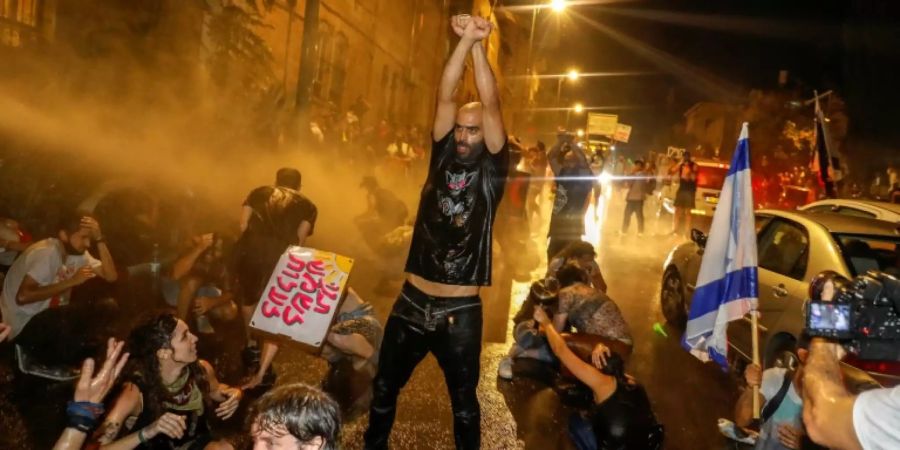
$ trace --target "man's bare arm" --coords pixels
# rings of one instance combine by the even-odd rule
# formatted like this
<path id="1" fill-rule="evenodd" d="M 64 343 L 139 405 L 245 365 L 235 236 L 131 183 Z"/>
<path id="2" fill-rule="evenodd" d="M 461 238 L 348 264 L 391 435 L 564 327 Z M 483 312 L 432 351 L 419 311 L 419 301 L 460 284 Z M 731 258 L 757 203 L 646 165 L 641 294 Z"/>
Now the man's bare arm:
<path id="1" fill-rule="evenodd" d="M 491 153 L 498 153 L 503 147 L 507 139 L 501 111 L 498 87 L 484 48 L 481 42 L 476 42 L 472 48 L 476 85 L 483 108 L 483 130 L 486 146 Z"/>
<path id="2" fill-rule="evenodd" d="M 98 270 L 98 275 L 108 282 L 114 282 L 118 279 L 118 274 L 113 259 L 105 242 L 102 241 L 97 244 L 101 265 Z"/>
<path id="3" fill-rule="evenodd" d="M 455 126 L 455 119 L 457 107 L 454 96 L 458 84 L 464 72 L 465 62 L 469 52 L 476 41 L 471 37 L 464 35 L 463 32 L 467 24 L 463 24 L 460 16 L 453 16 L 451 20 L 451 25 L 454 31 L 461 38 L 446 64 L 443 71 L 438 92 L 437 104 L 432 134 L 435 141 L 444 138 Z"/>
<path id="4" fill-rule="evenodd" d="M 857 439 L 853 424 L 853 409 L 855 397 L 848 393 L 843 384 L 837 353 L 840 349 L 838 344 L 825 342 L 816 337 L 810 345 L 810 351 L 804 371 L 803 382 L 803 420 L 810 437 L 818 444 L 833 448 L 846 449 L 860 449 L 861 445 Z"/>
<path id="5" fill-rule="evenodd" d="M 43 301 L 67 291 L 80 284 L 78 279 L 75 277 L 45 286 L 40 286 L 37 281 L 26 275 L 16 295 L 16 300 L 17 304 L 22 305 Z"/>
<path id="6" fill-rule="evenodd" d="M 252 216 L 253 210 L 250 206 L 245 205 L 242 207 L 240 219 L 239 225 L 240 223 L 240 229 L 241 233 L 245 232 L 248 226 L 249 221 L 251 216 Z"/>
<path id="7" fill-rule="evenodd" d="M 312 229 L 312 225 L 309 221 L 303 220 L 298 227 L 297 233 L 298 241 L 298 245 L 304 246 L 306 240 L 309 236 Z"/>

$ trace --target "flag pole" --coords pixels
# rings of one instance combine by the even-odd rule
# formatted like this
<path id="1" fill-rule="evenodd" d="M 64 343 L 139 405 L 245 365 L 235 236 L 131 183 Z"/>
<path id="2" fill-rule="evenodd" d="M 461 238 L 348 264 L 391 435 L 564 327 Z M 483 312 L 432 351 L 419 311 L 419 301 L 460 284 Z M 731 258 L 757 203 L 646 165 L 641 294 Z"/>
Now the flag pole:
<path id="1" fill-rule="evenodd" d="M 751 311 L 751 324 L 752 354 L 752 363 L 755 365 L 760 366 L 758 334 L 758 313 L 755 309 Z M 752 405 L 753 417 L 755 420 L 760 418 L 759 385 L 753 387 Z"/>

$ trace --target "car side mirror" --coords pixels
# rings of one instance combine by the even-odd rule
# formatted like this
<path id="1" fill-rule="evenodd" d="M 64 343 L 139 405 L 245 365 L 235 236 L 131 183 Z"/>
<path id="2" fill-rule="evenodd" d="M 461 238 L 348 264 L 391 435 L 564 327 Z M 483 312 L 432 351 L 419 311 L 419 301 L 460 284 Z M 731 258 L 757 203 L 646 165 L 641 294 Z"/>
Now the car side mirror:
<path id="1" fill-rule="evenodd" d="M 707 240 L 707 235 L 701 231 L 697 229 L 691 229 L 691 240 L 697 244 L 701 248 L 705 248 Z"/>

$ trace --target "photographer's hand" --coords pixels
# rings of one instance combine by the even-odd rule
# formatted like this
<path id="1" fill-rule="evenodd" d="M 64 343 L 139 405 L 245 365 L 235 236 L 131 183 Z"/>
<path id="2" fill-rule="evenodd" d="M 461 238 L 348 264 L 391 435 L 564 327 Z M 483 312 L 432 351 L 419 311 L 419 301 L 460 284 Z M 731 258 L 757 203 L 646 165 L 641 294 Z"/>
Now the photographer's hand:
<path id="1" fill-rule="evenodd" d="M 803 421 L 812 440 L 818 444 L 841 449 L 860 449 L 861 446 L 856 436 L 853 424 L 853 406 L 856 398 L 847 392 L 842 382 L 838 356 L 843 356 L 843 350 L 839 344 L 820 338 L 813 338 L 804 372 L 802 383 L 803 397 Z"/>

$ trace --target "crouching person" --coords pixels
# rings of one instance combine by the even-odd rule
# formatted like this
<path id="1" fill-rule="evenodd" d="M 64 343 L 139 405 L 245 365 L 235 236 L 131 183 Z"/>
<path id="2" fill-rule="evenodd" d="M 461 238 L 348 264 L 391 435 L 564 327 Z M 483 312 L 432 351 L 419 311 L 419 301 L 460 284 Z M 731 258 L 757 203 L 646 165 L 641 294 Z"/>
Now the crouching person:
<path id="1" fill-rule="evenodd" d="M 255 450 L 281 449 L 286 450 L 335 450 L 339 447 L 338 443 L 341 421 L 338 404 L 323 392 L 313 387 L 300 383 L 279 386 L 266 393 L 255 403 L 248 420 Z"/>
<path id="2" fill-rule="evenodd" d="M 796 348 L 799 364 L 796 370 L 775 367 L 762 371 L 758 365 L 749 365 L 745 370 L 744 375 L 747 386 L 735 406 L 735 424 L 740 427 L 750 427 L 752 423 L 753 386 L 759 387 L 759 399 L 761 407 L 759 426 L 760 430 L 755 449 L 760 450 L 792 450 L 820 448 L 806 439 L 802 421 L 803 402 L 801 397 L 803 372 L 808 354 L 809 338 L 802 335 Z"/>
<path id="3" fill-rule="evenodd" d="M 503 379 L 509 380 L 513 378 L 513 367 L 516 360 L 523 358 L 528 358 L 537 362 L 551 365 L 555 365 L 556 361 L 544 337 L 540 332 L 539 327 L 533 320 L 534 309 L 539 305 L 554 312 L 558 307 L 558 283 L 556 279 L 548 277 L 544 279 L 533 282 L 527 297 L 513 319 L 514 326 L 513 337 L 515 341 L 505 357 L 500 362 L 498 368 L 498 376 Z M 540 378 L 541 374 L 534 374 Z"/>
<path id="4" fill-rule="evenodd" d="M 595 346 L 589 363 L 571 350 L 562 336 L 555 329 L 543 308 L 537 307 L 534 312 L 534 318 L 545 332 L 551 349 L 564 367 L 589 388 L 592 394 L 592 405 L 582 414 L 575 414 L 570 418 L 569 431 L 577 450 L 658 450 L 662 448 L 664 433 L 663 427 L 658 423 L 645 390 L 641 384 L 625 374 L 623 358 L 602 344 Z"/>
<path id="5" fill-rule="evenodd" d="M 94 440 L 104 449 L 155 449 L 232 450 L 232 446 L 224 441 L 215 441 L 208 422 L 209 414 L 214 414 L 222 419 L 228 419 L 235 413 L 242 397 L 242 391 L 219 382 L 211 365 L 197 357 L 197 337 L 190 332 L 186 323 L 170 314 L 162 314 L 144 322 L 132 331 L 128 344 L 130 355 L 129 365 L 125 370 L 126 382 Z"/>
<path id="6" fill-rule="evenodd" d="M 372 306 L 361 299 L 352 288 L 348 288 L 334 323 L 326 337 L 327 341 L 322 350 L 322 357 L 329 362 L 329 369 L 321 388 L 337 401 L 345 418 L 352 418 L 368 410 L 372 397 L 372 382 L 377 371 L 378 361 L 378 353 L 383 334 L 383 327 L 376 317 Z"/>
<path id="7" fill-rule="evenodd" d="M 116 303 L 110 299 L 87 299 L 70 302 L 72 290 L 98 276 L 111 283 L 117 280 L 116 268 L 97 221 L 92 218 L 74 212 L 65 214 L 60 221 L 57 236 L 40 241 L 27 248 L 15 261 L 4 280 L 0 303 L 3 320 L 10 328 L 10 337 L 17 346 L 19 368 L 24 372 L 61 380 L 75 378 L 78 374 L 67 369 L 77 367 L 82 360 L 98 352 L 103 346 L 116 313 Z M 93 241 L 96 245 L 100 259 L 95 258 L 88 250 Z"/>

